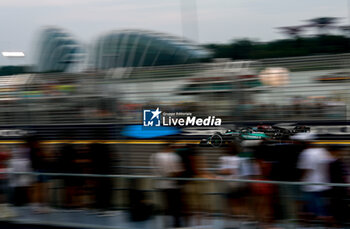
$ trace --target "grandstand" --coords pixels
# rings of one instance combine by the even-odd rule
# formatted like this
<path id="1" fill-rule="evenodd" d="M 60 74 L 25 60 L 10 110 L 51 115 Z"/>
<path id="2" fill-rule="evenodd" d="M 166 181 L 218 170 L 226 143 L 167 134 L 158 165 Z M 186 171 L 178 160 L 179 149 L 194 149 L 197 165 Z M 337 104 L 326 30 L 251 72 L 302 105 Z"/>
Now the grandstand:
<path id="1" fill-rule="evenodd" d="M 15 75 L 2 77 L 1 81 L 0 106 L 0 125 L 13 125 L 86 124 L 137 123 L 140 119 L 141 106 L 148 104 L 180 107 L 190 104 L 193 110 L 203 115 L 218 113 L 228 122 L 243 120 L 247 121 L 262 120 L 294 120 L 323 119 L 344 120 L 348 116 L 346 106 L 349 102 L 348 83 L 322 82 L 318 80 L 319 76 L 340 72 L 331 68 L 335 62 L 341 64 L 344 60 L 339 59 L 339 55 L 327 56 L 330 64 L 327 70 L 292 71 L 289 75 L 289 83 L 283 86 L 275 87 L 263 84 L 258 77 L 261 70 L 267 67 L 279 66 L 304 69 L 304 62 L 293 59 L 294 63 L 283 60 L 239 61 L 235 62 L 225 61 L 165 66 L 114 68 L 104 71 L 96 71 L 77 73 L 48 73 Z M 321 64 L 320 60 L 325 61 L 320 57 L 302 57 L 314 68 Z M 249 109 L 254 103 L 254 109 Z M 324 69 L 329 65 L 323 64 Z M 343 69 L 342 74 L 347 71 Z"/>

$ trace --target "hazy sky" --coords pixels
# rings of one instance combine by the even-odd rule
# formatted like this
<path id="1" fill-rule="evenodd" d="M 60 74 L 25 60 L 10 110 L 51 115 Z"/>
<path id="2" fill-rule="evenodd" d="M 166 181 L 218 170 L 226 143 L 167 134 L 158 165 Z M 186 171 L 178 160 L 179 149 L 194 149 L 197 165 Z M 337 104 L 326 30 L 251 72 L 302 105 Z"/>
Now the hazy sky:
<path id="1" fill-rule="evenodd" d="M 0 65 L 10 64 L 33 63 L 37 34 L 43 27 L 52 25 L 64 28 L 84 43 L 88 43 L 98 36 L 110 30 L 126 29 L 130 28 L 137 29 L 146 29 L 169 33 L 180 36 L 184 35 L 201 43 L 224 42 L 237 38 L 252 38 L 265 41 L 282 38 L 275 28 L 281 26 L 298 25 L 304 23 L 303 20 L 315 17 L 326 16 L 342 17 L 342 24 L 349 24 L 349 13 L 347 0 L 222 0 L 0 0 L 0 26 L 1 30 L 0 41 L 1 51 L 24 51 L 28 56 L 22 60 L 16 59 L 8 60 L 0 55 Z M 188 23 L 183 29 L 182 18 Z M 197 18 L 198 26 L 192 19 Z"/>

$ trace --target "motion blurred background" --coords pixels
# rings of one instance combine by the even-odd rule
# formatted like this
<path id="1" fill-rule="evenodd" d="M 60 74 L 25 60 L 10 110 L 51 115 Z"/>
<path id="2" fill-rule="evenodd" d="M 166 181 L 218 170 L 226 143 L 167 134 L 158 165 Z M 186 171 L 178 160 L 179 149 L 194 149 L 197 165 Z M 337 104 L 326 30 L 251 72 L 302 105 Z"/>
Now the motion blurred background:
<path id="1" fill-rule="evenodd" d="M 9 174 L 3 177 L 2 202 L 20 206 L 4 210 L 4 227 L 30 227 L 34 225 L 87 228 L 144 228 L 167 227 L 160 218 L 163 202 L 151 176 L 155 166 L 150 163 L 151 155 L 162 150 L 165 143 L 171 143 L 174 151 L 188 148 L 184 144 L 197 144 L 201 138 L 209 136 L 213 133 L 243 125 L 274 124 L 284 122 L 323 126 L 348 126 L 350 98 L 350 3 L 346 1 L 311 0 L 306 2 L 268 0 L 264 1 L 192 0 L 163 1 L 157 0 L 142 1 L 78 0 L 72 1 L 4 0 L 0 3 L 0 26 L 2 30 L 0 38 L 0 130 L 1 161 L 3 172 L 25 172 L 29 174 Z M 192 211 L 190 227 L 227 228 L 224 193 L 215 180 L 220 164 L 220 157 L 229 149 L 217 148 L 189 147 L 203 157 L 199 167 L 209 173 L 191 178 L 208 178 L 203 189 L 198 192 L 209 196 L 205 206 Z M 139 128 L 142 123 L 142 110 L 144 106 L 165 107 L 170 111 L 191 112 L 199 116 L 214 116 L 222 118 L 223 126 L 219 128 L 177 128 L 173 133 L 145 133 Z M 263 217 L 258 215 L 253 219 L 241 218 L 228 222 L 229 227 L 238 222 L 250 222 L 239 227 L 250 227 L 252 222 L 277 224 L 264 218 L 278 219 L 282 226 L 299 225 L 297 203 L 300 193 L 284 191 L 278 193 L 281 201 L 264 203 L 271 206 Z M 298 148 L 291 152 L 275 147 L 272 151 L 296 155 L 302 151 Z M 298 178 L 274 178 L 265 175 L 266 180 L 298 181 Z M 240 150 L 247 155 L 258 150 L 243 145 Z M 283 217 L 272 212 L 280 204 L 285 211 Z M 279 157 L 263 158 L 270 162 L 282 163 Z M 298 189 L 281 182 L 279 188 L 287 186 L 287 190 Z M 252 212 L 234 212 L 234 216 L 242 214 L 253 216 Z M 100 174 L 96 178 L 80 174 Z M 289 172 L 297 173 L 295 164 Z M 204 221 L 196 221 L 197 213 Z M 259 157 L 253 156 L 243 156 L 254 160 Z M 38 173 L 57 173 L 42 176 Z M 101 210 L 106 218 L 101 219 Z M 17 164 L 16 158 L 23 160 Z M 19 196 L 27 196 L 22 201 Z M 284 198 L 292 195 L 294 199 Z"/>

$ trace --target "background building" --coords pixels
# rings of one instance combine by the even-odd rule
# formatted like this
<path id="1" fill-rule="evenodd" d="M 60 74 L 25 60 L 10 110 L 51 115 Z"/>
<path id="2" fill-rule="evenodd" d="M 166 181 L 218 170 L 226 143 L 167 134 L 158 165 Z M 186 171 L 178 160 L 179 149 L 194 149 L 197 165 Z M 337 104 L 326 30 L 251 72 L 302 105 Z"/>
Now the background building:
<path id="1" fill-rule="evenodd" d="M 83 50 L 81 45 L 69 34 L 63 30 L 58 28 L 45 28 L 41 33 L 39 37 L 39 41 L 37 55 L 38 55 L 37 64 L 37 72 L 64 72 L 69 71 L 76 68 L 76 64 L 83 60 Z"/>
<path id="2" fill-rule="evenodd" d="M 99 37 L 93 45 L 91 55 L 91 64 L 94 69 L 105 69 L 121 67 L 157 66 L 164 65 L 171 65 L 195 63 L 210 57 L 210 52 L 200 46 L 177 37 L 161 33 L 141 30 L 122 30 L 120 31 L 113 31 Z"/>

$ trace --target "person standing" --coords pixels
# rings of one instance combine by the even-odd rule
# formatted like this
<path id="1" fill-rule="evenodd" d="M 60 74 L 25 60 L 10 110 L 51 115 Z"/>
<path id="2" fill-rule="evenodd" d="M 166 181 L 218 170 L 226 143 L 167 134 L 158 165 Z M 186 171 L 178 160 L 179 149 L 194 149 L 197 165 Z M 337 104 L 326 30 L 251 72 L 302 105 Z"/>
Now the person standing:
<path id="1" fill-rule="evenodd" d="M 0 174 L 0 218 L 5 218 L 14 216 L 14 213 L 10 207 L 8 200 L 9 200 L 8 195 L 9 194 L 8 190 L 9 183 L 9 179 L 7 174 Z M 0 171 L 3 172 L 8 172 L 9 170 L 8 164 L 10 156 L 10 152 L 8 147 L 2 146 L 0 148 Z"/>
<path id="2" fill-rule="evenodd" d="M 240 179 L 242 175 L 241 171 L 242 169 L 242 164 L 243 160 L 238 156 L 239 152 L 238 146 L 233 143 L 227 147 L 226 151 L 226 155 L 220 157 L 220 167 L 219 174 L 227 179 Z M 228 200 L 229 207 L 228 212 L 231 216 L 241 216 L 246 214 L 244 196 L 247 191 L 244 187 L 244 184 L 240 182 L 226 182 L 225 185 L 227 194 L 226 196 Z"/>
<path id="3" fill-rule="evenodd" d="M 310 141 L 316 137 L 311 134 L 303 134 L 309 136 L 304 136 L 306 142 L 308 142 L 306 149 L 302 151 L 299 157 L 297 166 L 301 171 L 301 181 L 309 183 L 330 183 L 330 173 L 329 168 L 330 164 L 334 159 L 330 153 L 324 148 L 317 146 L 314 147 Z M 301 189 L 304 194 L 304 200 L 307 213 L 316 218 L 325 222 L 329 222 L 329 212 L 327 212 L 329 205 L 328 203 L 329 199 L 329 191 L 331 188 L 330 186 L 322 185 L 316 185 L 309 184 L 301 186 Z"/>
<path id="4" fill-rule="evenodd" d="M 348 222 L 349 216 L 348 196 L 346 187 L 336 186 L 332 186 L 330 192 L 330 212 L 334 220 L 336 226 L 344 226 Z M 330 183 L 340 183 L 344 184 L 348 183 L 348 172 L 346 168 L 345 164 L 342 158 L 342 153 L 344 153 L 344 146 L 336 145 L 331 145 L 328 149 L 334 158 L 329 167 L 330 171 Z"/>
<path id="5" fill-rule="evenodd" d="M 183 171 L 180 158 L 174 151 L 170 144 L 165 144 L 160 152 L 156 153 L 151 156 L 151 164 L 154 169 L 155 175 L 164 178 L 171 178 L 178 177 L 181 173 Z M 173 216 L 173 227 L 180 227 L 181 209 L 181 195 L 179 185 L 176 180 L 159 180 L 157 183 L 157 187 L 161 192 L 163 196 L 166 207 L 165 210 L 167 215 Z"/>
<path id="6" fill-rule="evenodd" d="M 49 207 L 49 197 L 48 193 L 49 187 L 49 176 L 41 174 L 44 173 L 48 173 L 50 167 L 47 152 L 43 149 L 43 145 L 39 141 L 37 138 L 32 136 L 27 143 L 29 147 L 29 154 L 32 168 L 33 172 L 39 173 L 36 178 L 36 182 L 33 185 L 32 200 L 32 204 L 34 212 L 39 213 L 48 213 L 52 210 Z"/>
<path id="7" fill-rule="evenodd" d="M 20 206 L 29 203 L 29 189 L 32 184 L 33 179 L 32 179 L 31 175 L 23 174 L 10 174 L 10 185 L 13 190 L 13 201 L 15 205 Z M 32 172 L 30 159 L 28 157 L 28 153 L 29 149 L 23 144 L 13 151 L 12 156 L 8 163 L 8 172 Z"/>
<path id="8" fill-rule="evenodd" d="M 112 173 L 112 170 L 110 152 L 108 145 L 98 143 L 94 143 L 90 147 L 92 159 L 92 169 L 94 174 L 99 174 L 108 175 Z M 106 210 L 104 211 L 110 210 L 111 206 L 112 193 L 113 185 L 111 178 L 105 177 L 100 177 L 95 179 L 94 180 L 94 187 L 95 207 L 100 210 Z"/>
<path id="9" fill-rule="evenodd" d="M 210 186 L 210 182 L 205 181 L 191 180 L 186 180 L 181 182 L 182 204 L 181 202 L 182 213 L 181 213 L 184 217 L 185 226 L 189 226 L 200 225 L 204 221 L 206 212 L 211 211 L 210 200 L 204 193 L 209 192 Z M 185 146 L 178 148 L 177 153 L 181 159 L 183 168 L 183 171 L 180 176 L 184 178 L 196 179 L 199 178 L 212 179 L 216 177 L 214 175 L 207 171 L 206 158 L 204 154 L 199 152 L 195 145 L 189 144 Z"/>

